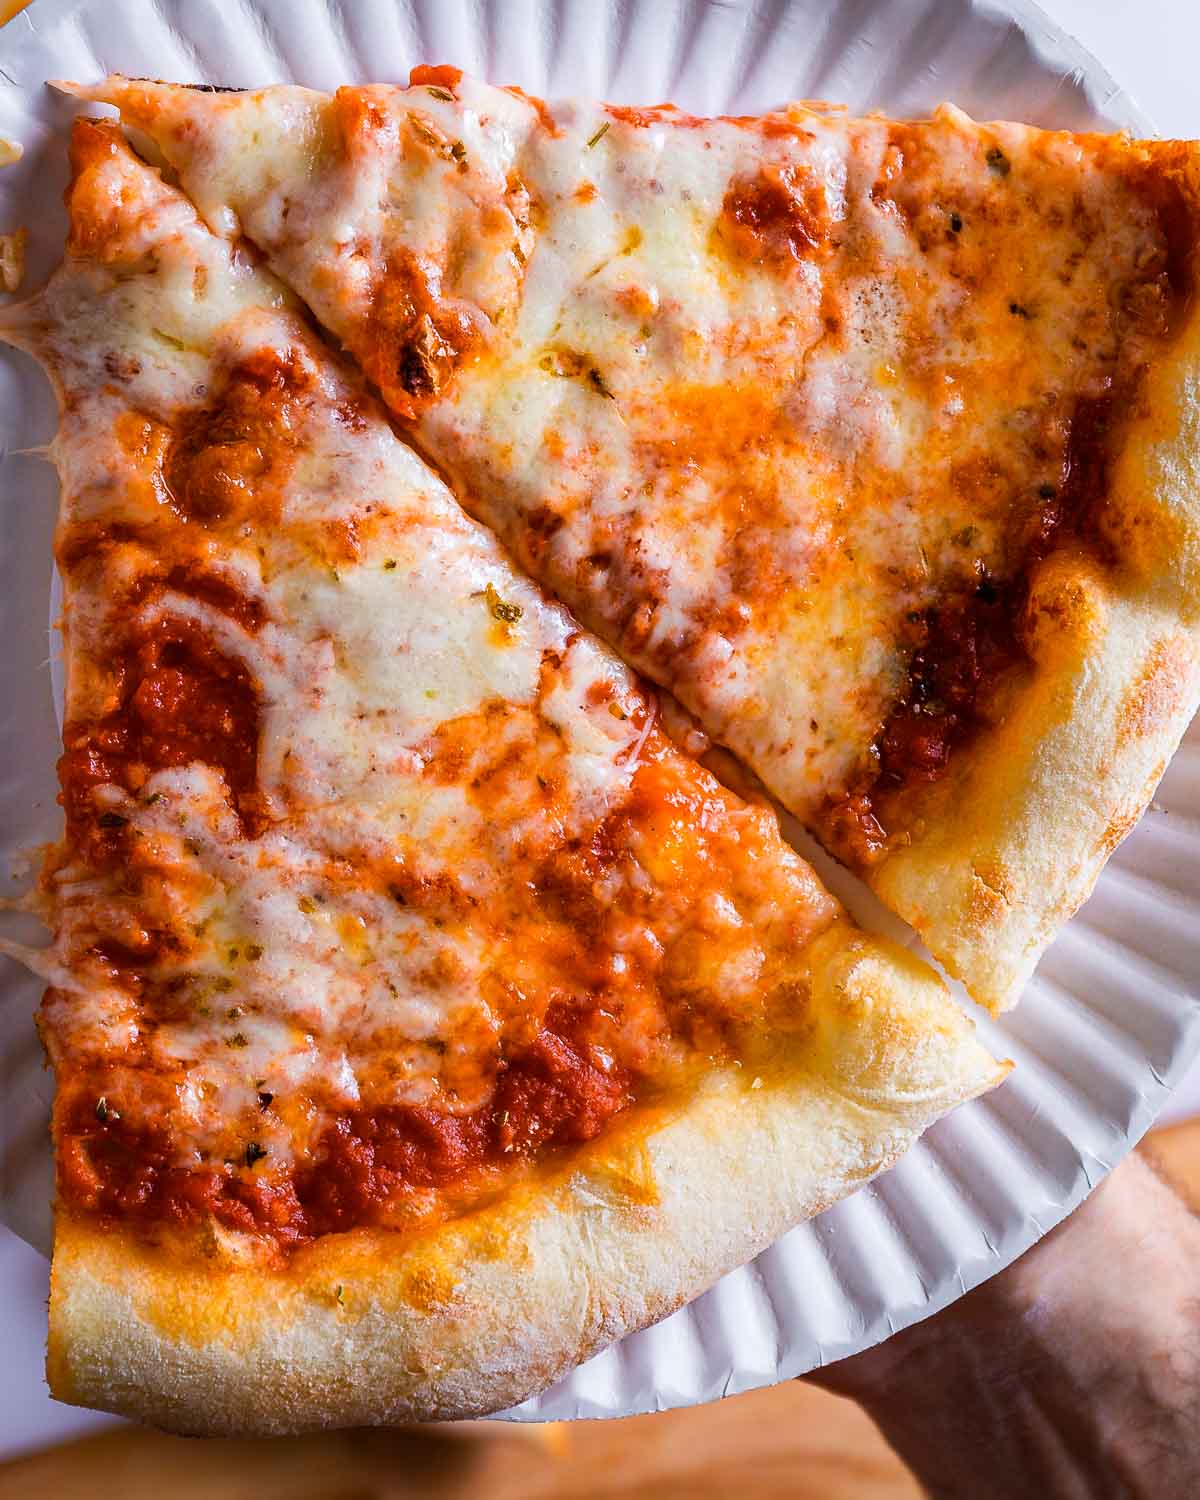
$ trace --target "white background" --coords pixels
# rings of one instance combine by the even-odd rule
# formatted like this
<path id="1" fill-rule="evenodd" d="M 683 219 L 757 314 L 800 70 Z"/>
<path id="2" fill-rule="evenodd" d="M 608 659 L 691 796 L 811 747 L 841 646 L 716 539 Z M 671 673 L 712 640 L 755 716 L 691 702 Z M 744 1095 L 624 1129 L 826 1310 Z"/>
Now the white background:
<path id="1" fill-rule="evenodd" d="M 1077 37 L 1139 103 L 1163 135 L 1200 136 L 1200 93 L 1196 81 L 1196 60 L 1200 53 L 1200 3 L 1192 0 L 1041 0 L 1044 9 L 1065 29 Z M 111 1420 L 54 1403 L 46 1393 L 42 1368 L 45 1333 L 46 1262 L 0 1225 L 0 1283 L 4 1299 L 0 1348 L 0 1458 L 77 1434 Z M 1200 1066 L 1176 1095 L 1170 1115 L 1200 1112 Z"/>

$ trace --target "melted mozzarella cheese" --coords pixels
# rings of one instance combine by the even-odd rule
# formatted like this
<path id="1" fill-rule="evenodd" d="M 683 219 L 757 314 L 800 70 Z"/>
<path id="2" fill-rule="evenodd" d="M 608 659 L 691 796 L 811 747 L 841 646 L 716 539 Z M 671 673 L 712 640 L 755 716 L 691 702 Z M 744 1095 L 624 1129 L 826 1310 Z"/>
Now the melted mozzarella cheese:
<path id="1" fill-rule="evenodd" d="M 417 432 L 470 505 L 538 576 L 629 659 L 673 690 L 706 728 L 743 755 L 793 810 L 810 816 L 872 775 L 877 738 L 906 681 L 913 620 L 946 598 L 1018 570 L 1041 507 L 1070 476 L 1070 413 L 1152 358 L 1169 245 L 1125 143 L 974 123 L 949 106 L 915 125 L 792 110 L 760 121 L 695 120 L 675 112 L 564 104 L 540 115 L 506 93 L 465 79 L 452 100 L 422 89 L 365 91 L 395 122 L 417 109 L 466 147 L 465 159 L 415 156 L 381 133 L 362 158 L 296 162 L 292 148 L 267 145 L 266 121 L 298 108 L 328 120 L 338 111 L 318 96 L 280 89 L 225 101 L 115 80 L 93 91 L 155 134 L 191 190 L 228 209 L 338 337 L 368 359 L 373 335 L 351 277 L 327 269 L 330 203 L 347 201 L 349 176 L 388 181 L 390 199 L 367 214 L 374 243 L 439 257 L 448 237 L 471 243 L 520 179 L 537 208 L 518 257 L 497 253 L 476 299 L 494 322 L 488 351 L 417 412 Z M 286 223 L 267 204 L 282 197 L 290 206 Z"/>
<path id="2" fill-rule="evenodd" d="M 762 810 L 744 807 L 670 747 L 655 727 L 655 705 L 630 671 L 515 570 L 495 540 L 462 513 L 443 484 L 401 443 L 362 389 L 291 311 L 273 279 L 208 232 L 154 173 L 117 146 L 76 187 L 107 206 L 102 249 L 80 248 L 22 316 L 19 335 L 44 360 L 66 397 L 59 439 L 70 661 L 67 732 L 99 753 L 112 742 L 111 715 L 124 713 L 136 747 L 142 695 L 174 691 L 188 657 L 151 654 L 154 641 L 203 642 L 232 680 L 253 684 L 256 742 L 252 812 L 233 774 L 198 758 L 153 765 L 145 777 L 98 783 L 88 812 L 122 838 L 120 863 L 89 867 L 86 838 L 55 851 L 47 871 L 56 930 L 46 1032 L 55 1064 L 105 1089 L 106 1108 L 164 1127 L 163 1078 L 170 1086 L 166 1123 L 178 1164 L 238 1163 L 247 1138 L 268 1151 L 271 1172 L 308 1158 L 337 1111 L 431 1104 L 453 1114 L 484 1104 L 505 1049 L 529 1043 L 551 1003 L 608 1004 L 630 1053 L 643 1059 L 656 1041 L 650 1020 L 668 992 L 735 1017 L 803 984 L 803 946 L 837 909 Z"/>

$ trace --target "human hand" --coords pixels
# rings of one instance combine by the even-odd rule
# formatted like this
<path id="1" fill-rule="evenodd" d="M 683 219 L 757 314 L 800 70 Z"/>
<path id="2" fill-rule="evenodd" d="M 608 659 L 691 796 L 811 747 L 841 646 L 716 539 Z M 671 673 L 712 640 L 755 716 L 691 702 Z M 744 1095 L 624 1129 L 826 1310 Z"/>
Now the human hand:
<path id="1" fill-rule="evenodd" d="M 810 1380 L 860 1403 L 936 1500 L 1004 1500 L 1029 1496 L 1044 1500 L 1142 1500 L 1193 1500 L 1200 1495 L 1200 1224 L 1171 1188 L 1138 1157 L 1130 1157 L 1063 1223 L 1006 1270 L 936 1315 L 862 1354 L 813 1373 Z"/>

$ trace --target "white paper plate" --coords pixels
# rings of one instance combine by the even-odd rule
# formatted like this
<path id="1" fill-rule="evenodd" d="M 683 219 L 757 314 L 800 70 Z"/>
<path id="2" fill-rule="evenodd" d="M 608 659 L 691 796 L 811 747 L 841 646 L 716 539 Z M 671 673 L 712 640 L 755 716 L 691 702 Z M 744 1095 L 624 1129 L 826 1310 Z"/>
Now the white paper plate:
<path id="1" fill-rule="evenodd" d="M 895 1170 L 778 1244 L 675 1316 L 602 1354 L 513 1415 L 539 1419 L 626 1414 L 703 1401 L 791 1376 L 865 1347 L 944 1305 L 1009 1262 L 1070 1210 L 1145 1131 L 1200 1045 L 1200 736 L 1194 727 L 1141 827 L 1117 853 L 1091 900 L 1048 954 L 1019 1009 L 999 1024 L 979 1019 L 989 1046 L 1019 1063 L 1008 1084 L 936 1126 Z M 40 87 L 47 76 L 95 77 L 109 71 L 238 85 L 290 79 L 325 87 L 349 80 L 403 80 L 414 62 L 447 62 L 543 95 L 590 93 L 627 103 L 670 99 L 693 111 L 756 111 L 795 96 L 916 114 L 949 97 L 981 117 L 1016 117 L 1058 126 L 1148 129 L 1144 119 L 1095 62 L 1025 0 L 743 0 L 176 0 L 37 0 L 0 38 L 0 131 L 25 141 L 25 161 L 0 177 L 0 227 L 31 226 L 31 278 L 42 276 L 62 253 L 63 128 L 72 109 Z M 14 451 L 47 440 L 55 424 L 49 391 L 30 360 L 0 359 L 0 640 L 0 855 L 52 834 L 55 823 L 53 767 L 57 749 L 45 627 L 55 486 L 47 467 Z M 31 1022 L 39 986 L 10 967 L 0 1010 L 0 1218 L 40 1249 L 49 1245 L 50 1164 L 44 1125 L 50 1090 Z M 821 870 L 869 925 L 895 925 L 855 883 L 820 859 Z"/>

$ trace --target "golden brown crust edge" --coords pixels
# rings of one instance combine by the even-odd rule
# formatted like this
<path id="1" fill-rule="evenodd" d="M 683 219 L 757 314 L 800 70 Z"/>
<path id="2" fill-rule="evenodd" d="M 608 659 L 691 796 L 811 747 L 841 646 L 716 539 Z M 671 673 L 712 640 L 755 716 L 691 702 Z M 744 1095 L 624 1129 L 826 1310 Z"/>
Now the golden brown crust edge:
<path id="1" fill-rule="evenodd" d="M 713 1075 L 679 1108 L 632 1120 L 614 1137 L 582 1152 L 568 1170 L 435 1231 L 407 1240 L 366 1229 L 316 1242 L 281 1272 L 239 1260 L 215 1240 L 207 1263 L 148 1246 L 131 1233 L 59 1212 L 52 1274 L 48 1379 L 57 1399 L 114 1411 L 190 1434 L 291 1433 L 313 1428 L 467 1417 L 502 1409 L 544 1388 L 598 1349 L 672 1311 L 801 1220 L 822 1210 L 895 1161 L 929 1123 L 954 1105 L 996 1084 L 1008 1069 L 990 1058 L 939 982 L 908 953 L 839 923 L 814 945 L 813 1025 L 804 1044 L 759 1084 L 730 1069 Z"/>
<path id="2" fill-rule="evenodd" d="M 1049 559 L 1033 582 L 1034 666 L 1001 722 L 960 757 L 950 776 L 928 799 L 907 846 L 890 853 L 869 878 L 879 897 L 917 930 L 938 959 L 994 1012 L 1012 1006 L 1056 933 L 1089 895 L 1108 856 L 1143 814 L 1173 752 L 1200 704 L 1200 297 L 1196 297 L 1170 354 L 1151 371 L 1112 471 L 1105 523 L 1125 566 L 1107 574 L 1080 554 Z M 1200 221 L 1200 146 L 1191 146 L 1183 168 Z"/>

